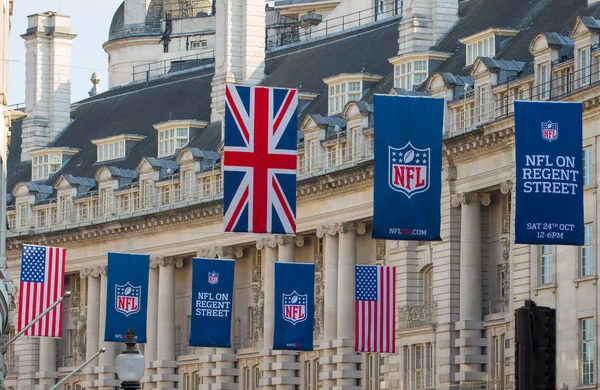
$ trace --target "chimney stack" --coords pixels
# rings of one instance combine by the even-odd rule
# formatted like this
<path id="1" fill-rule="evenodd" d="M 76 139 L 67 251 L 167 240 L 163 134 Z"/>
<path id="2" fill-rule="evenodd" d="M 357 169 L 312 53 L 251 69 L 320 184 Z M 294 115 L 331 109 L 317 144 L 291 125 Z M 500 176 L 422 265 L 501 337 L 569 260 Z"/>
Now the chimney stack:
<path id="1" fill-rule="evenodd" d="M 224 114 L 225 100 L 225 84 L 230 83 L 245 85 L 258 85 L 264 77 L 265 59 L 266 13 L 264 0 L 224 0 L 217 3 L 216 11 L 215 74 L 212 81 L 211 106 L 211 121 L 221 120 Z"/>
<path id="2" fill-rule="evenodd" d="M 72 42 L 76 35 L 70 31 L 70 16 L 59 15 L 55 12 L 50 11 L 45 13 L 28 15 L 28 29 L 21 37 L 25 40 L 26 52 L 26 99 L 25 110 L 28 117 L 23 121 L 21 161 L 30 160 L 29 152 L 46 146 L 53 141 L 70 121 L 71 69 Z"/>
<path id="3" fill-rule="evenodd" d="M 458 20 L 458 8 L 460 0 L 413 0 L 403 2 L 402 19 L 399 26 L 399 48 L 398 55 L 414 52 L 423 52 L 427 51 L 438 43 L 452 28 Z"/>

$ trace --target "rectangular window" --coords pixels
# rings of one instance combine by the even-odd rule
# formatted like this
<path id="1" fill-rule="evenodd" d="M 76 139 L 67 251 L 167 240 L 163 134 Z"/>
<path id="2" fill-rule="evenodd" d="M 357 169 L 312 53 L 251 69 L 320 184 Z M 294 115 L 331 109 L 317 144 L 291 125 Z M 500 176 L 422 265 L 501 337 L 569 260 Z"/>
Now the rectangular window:
<path id="1" fill-rule="evenodd" d="M 581 327 L 581 354 L 580 358 L 581 364 L 581 384 L 583 385 L 594 384 L 594 328 L 593 319 L 591 318 L 580 319 Z"/>
<path id="2" fill-rule="evenodd" d="M 19 210 L 18 208 L 19 214 L 18 218 L 19 222 L 19 226 L 21 229 L 28 228 L 29 226 L 29 204 L 27 203 L 23 203 L 19 205 Z"/>
<path id="3" fill-rule="evenodd" d="M 415 353 L 415 369 L 414 373 L 415 379 L 415 389 L 424 389 L 424 381 L 423 352 L 423 345 L 416 345 L 414 349 Z"/>
<path id="4" fill-rule="evenodd" d="M 101 162 L 102 161 L 108 161 L 125 157 L 125 140 L 120 140 L 122 141 L 117 141 L 97 146 L 97 161 Z"/>
<path id="5" fill-rule="evenodd" d="M 195 185 L 195 172 L 193 171 L 186 171 L 185 174 L 184 178 L 185 182 L 184 181 L 185 193 L 186 197 L 191 197 L 193 194 L 193 188 Z"/>
<path id="6" fill-rule="evenodd" d="M 348 101 L 358 101 L 362 96 L 362 81 L 352 81 L 350 82 L 345 82 L 329 86 L 328 109 L 330 115 L 341 113 Z"/>
<path id="7" fill-rule="evenodd" d="M 410 61 L 404 64 L 399 68 L 399 73 L 396 78 L 395 82 L 399 87 L 404 89 L 411 90 L 418 86 L 427 79 L 428 75 L 428 60 L 417 60 L 415 61 Z"/>
<path id="8" fill-rule="evenodd" d="M 304 153 L 298 153 L 297 156 L 297 170 L 298 174 L 303 174 L 305 171 L 305 157 Z"/>
<path id="9" fill-rule="evenodd" d="M 260 388 L 260 375 L 261 375 L 260 371 L 259 366 L 255 366 L 253 370 L 254 370 L 254 384 L 253 388 L 256 389 Z"/>
<path id="10" fill-rule="evenodd" d="M 588 47 L 583 49 L 579 50 L 579 65 L 580 85 L 583 86 L 590 84 L 590 56 L 591 58 L 590 52 L 590 48 Z"/>
<path id="11" fill-rule="evenodd" d="M 119 208 L 120 212 L 124 212 L 125 213 L 130 211 L 130 195 L 128 194 L 123 194 L 123 195 L 119 197 Z"/>
<path id="12" fill-rule="evenodd" d="M 247 367 L 245 367 L 243 371 L 243 386 L 245 390 L 250 390 L 250 385 L 251 381 L 250 374 L 250 369 Z"/>
<path id="13" fill-rule="evenodd" d="M 594 262 L 593 241 L 593 223 L 589 223 L 584 225 L 584 244 L 581 248 L 581 276 L 589 276 L 593 275 L 594 271 L 593 266 Z"/>
<path id="14" fill-rule="evenodd" d="M 538 66 L 538 83 L 539 89 L 540 99 L 548 99 L 550 96 L 550 75 L 549 64 L 543 64 Z"/>
<path id="15" fill-rule="evenodd" d="M 47 210 L 43 209 L 45 210 L 39 210 L 38 213 L 38 227 L 46 227 L 47 223 Z"/>
<path id="16" fill-rule="evenodd" d="M 163 130 L 159 131 L 158 152 L 158 158 L 174 155 L 177 149 L 178 150 L 184 147 L 188 143 L 189 139 L 189 128 L 185 127 L 176 128 Z"/>
<path id="17" fill-rule="evenodd" d="M 146 206 L 150 205 L 152 202 L 153 189 L 153 185 L 151 180 L 146 180 L 145 182 L 144 180 L 143 192 L 144 190 L 143 197 L 143 205 Z"/>
<path id="18" fill-rule="evenodd" d="M 362 138 L 362 129 L 360 128 L 356 128 L 352 130 L 352 151 L 354 158 L 358 158 L 360 153 L 363 146 Z"/>
<path id="19" fill-rule="evenodd" d="M 308 390 L 312 389 L 313 388 L 313 384 L 311 372 L 311 362 L 312 361 L 308 360 L 304 362 L 304 388 Z"/>
<path id="20" fill-rule="evenodd" d="M 63 196 L 60 203 L 61 209 L 61 220 L 66 223 L 69 219 L 71 202 L 71 196 Z"/>
<path id="21" fill-rule="evenodd" d="M 221 194 L 223 191 L 223 183 L 222 174 L 217 174 L 215 178 L 216 186 L 216 192 L 217 194 Z"/>
<path id="22" fill-rule="evenodd" d="M 584 186 L 594 184 L 594 176 L 593 167 L 594 165 L 593 150 L 591 147 L 583 148 L 583 182 Z"/>
<path id="23" fill-rule="evenodd" d="M 107 216 L 111 212 L 112 194 L 112 189 L 103 189 L 102 192 L 102 209 L 103 215 Z"/>
<path id="24" fill-rule="evenodd" d="M 479 100 L 480 108 L 479 106 L 480 116 L 480 121 L 485 121 L 490 119 L 493 108 L 490 103 L 490 85 L 484 85 L 478 88 L 479 96 Z"/>
<path id="25" fill-rule="evenodd" d="M 74 357 L 74 355 L 76 351 L 76 335 L 75 330 L 71 329 L 70 328 L 67 332 L 67 340 L 68 344 L 67 349 L 67 353 L 69 357 Z"/>
<path id="26" fill-rule="evenodd" d="M 313 140 L 310 144 L 310 165 L 309 170 L 313 171 L 318 169 L 319 147 L 319 141 L 317 140 Z"/>
<path id="27" fill-rule="evenodd" d="M 32 158 L 32 180 L 36 181 L 48 179 L 52 175 L 59 171 L 62 165 L 62 154 L 51 154 L 49 155 L 36 156 Z"/>
<path id="28" fill-rule="evenodd" d="M 88 220 L 89 216 L 89 203 L 87 202 L 83 202 L 79 207 L 79 214 L 80 220 Z"/>
<path id="29" fill-rule="evenodd" d="M 203 179 L 203 195 L 208 195 L 212 194 L 212 177 L 207 177 Z"/>
<path id="30" fill-rule="evenodd" d="M 542 285 L 553 283 L 553 245 L 543 245 L 539 247 L 539 284 Z"/>
<path id="31" fill-rule="evenodd" d="M 192 49 L 197 49 L 206 48 L 207 46 L 207 42 L 206 40 L 202 40 L 200 41 L 192 41 L 191 44 Z"/>

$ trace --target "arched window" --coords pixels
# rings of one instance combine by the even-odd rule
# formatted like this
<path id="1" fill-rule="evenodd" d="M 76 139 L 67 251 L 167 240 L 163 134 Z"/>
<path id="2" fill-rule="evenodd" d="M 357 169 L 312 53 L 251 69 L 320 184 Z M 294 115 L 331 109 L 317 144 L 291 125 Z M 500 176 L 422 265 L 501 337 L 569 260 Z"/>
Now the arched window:
<path id="1" fill-rule="evenodd" d="M 428 305 L 433 304 L 433 266 L 428 266 L 421 271 L 422 277 L 422 284 L 423 288 L 422 292 L 423 300 L 423 304 Z"/>

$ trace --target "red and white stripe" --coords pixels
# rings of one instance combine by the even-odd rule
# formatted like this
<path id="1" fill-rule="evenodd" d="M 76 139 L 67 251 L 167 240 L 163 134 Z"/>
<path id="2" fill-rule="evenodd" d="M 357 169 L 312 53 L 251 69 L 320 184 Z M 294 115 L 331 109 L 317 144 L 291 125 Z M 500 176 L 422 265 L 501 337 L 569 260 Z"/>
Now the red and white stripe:
<path id="1" fill-rule="evenodd" d="M 18 321 L 18 331 L 22 330 L 26 326 L 41 313 L 64 295 L 64 281 L 66 248 L 46 247 L 45 276 L 44 283 L 25 282 L 21 281 L 20 286 L 19 308 Z M 26 336 L 32 336 L 62 338 L 62 303 L 54 308 L 29 329 L 25 333 Z"/>
<path id="2" fill-rule="evenodd" d="M 377 267 L 377 301 L 368 301 L 356 300 L 355 347 L 355 351 L 360 352 L 374 352 L 395 353 L 395 279 L 396 281 L 395 267 L 383 266 Z"/>

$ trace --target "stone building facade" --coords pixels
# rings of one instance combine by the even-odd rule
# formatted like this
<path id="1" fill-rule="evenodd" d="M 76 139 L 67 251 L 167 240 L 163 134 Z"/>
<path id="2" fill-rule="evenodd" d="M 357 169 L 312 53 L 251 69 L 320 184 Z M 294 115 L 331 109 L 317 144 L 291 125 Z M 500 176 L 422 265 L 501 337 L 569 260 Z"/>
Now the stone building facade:
<path id="1" fill-rule="evenodd" d="M 107 251 L 151 254 L 147 342 L 142 348 L 147 364 L 143 388 L 174 389 L 458 389 L 512 389 L 514 378 L 514 310 L 528 299 L 557 308 L 557 387 L 582 389 L 598 387 L 597 203 L 600 78 L 600 4 L 591 0 L 550 0 L 525 4 L 519 0 L 404 0 L 400 13 L 298 43 L 265 50 L 265 5 L 258 1 L 225 0 L 224 12 L 215 11 L 215 61 L 106 91 L 71 106 L 70 122 L 62 132 L 51 136 L 52 127 L 13 122 L 9 159 L 8 264 L 13 280 L 18 282 L 21 246 L 28 243 L 67 247 L 66 287 L 74 293 L 64 305 L 64 337 L 60 340 L 21 339 L 11 351 L 7 387 L 14 389 L 46 389 L 103 346 L 108 350 L 95 365 L 72 379 L 67 389 L 116 389 L 114 358 L 124 346 L 102 342 L 105 313 Z M 299 89 L 297 216 L 297 237 L 223 234 L 222 217 L 221 136 L 224 84 L 228 82 Z M 402 242 L 371 239 L 373 203 L 373 94 L 445 97 L 441 242 Z M 583 101 L 586 241 L 583 247 L 514 245 L 515 177 L 513 102 L 517 100 Z M 235 260 L 233 348 L 189 348 L 191 281 L 191 258 L 198 256 Z M 354 354 L 354 265 L 381 264 L 397 266 L 396 354 Z M 315 351 L 299 353 L 272 350 L 273 320 L 273 270 L 276 260 L 315 263 Z M 60 14 L 31 15 L 30 25 L 63 22 Z M 26 106 L 28 117 L 35 117 L 44 104 Z M 40 96 L 66 106 L 60 97 Z M 43 69 L 34 60 L 26 66 Z M 20 145 L 33 145 L 26 154 Z"/>

